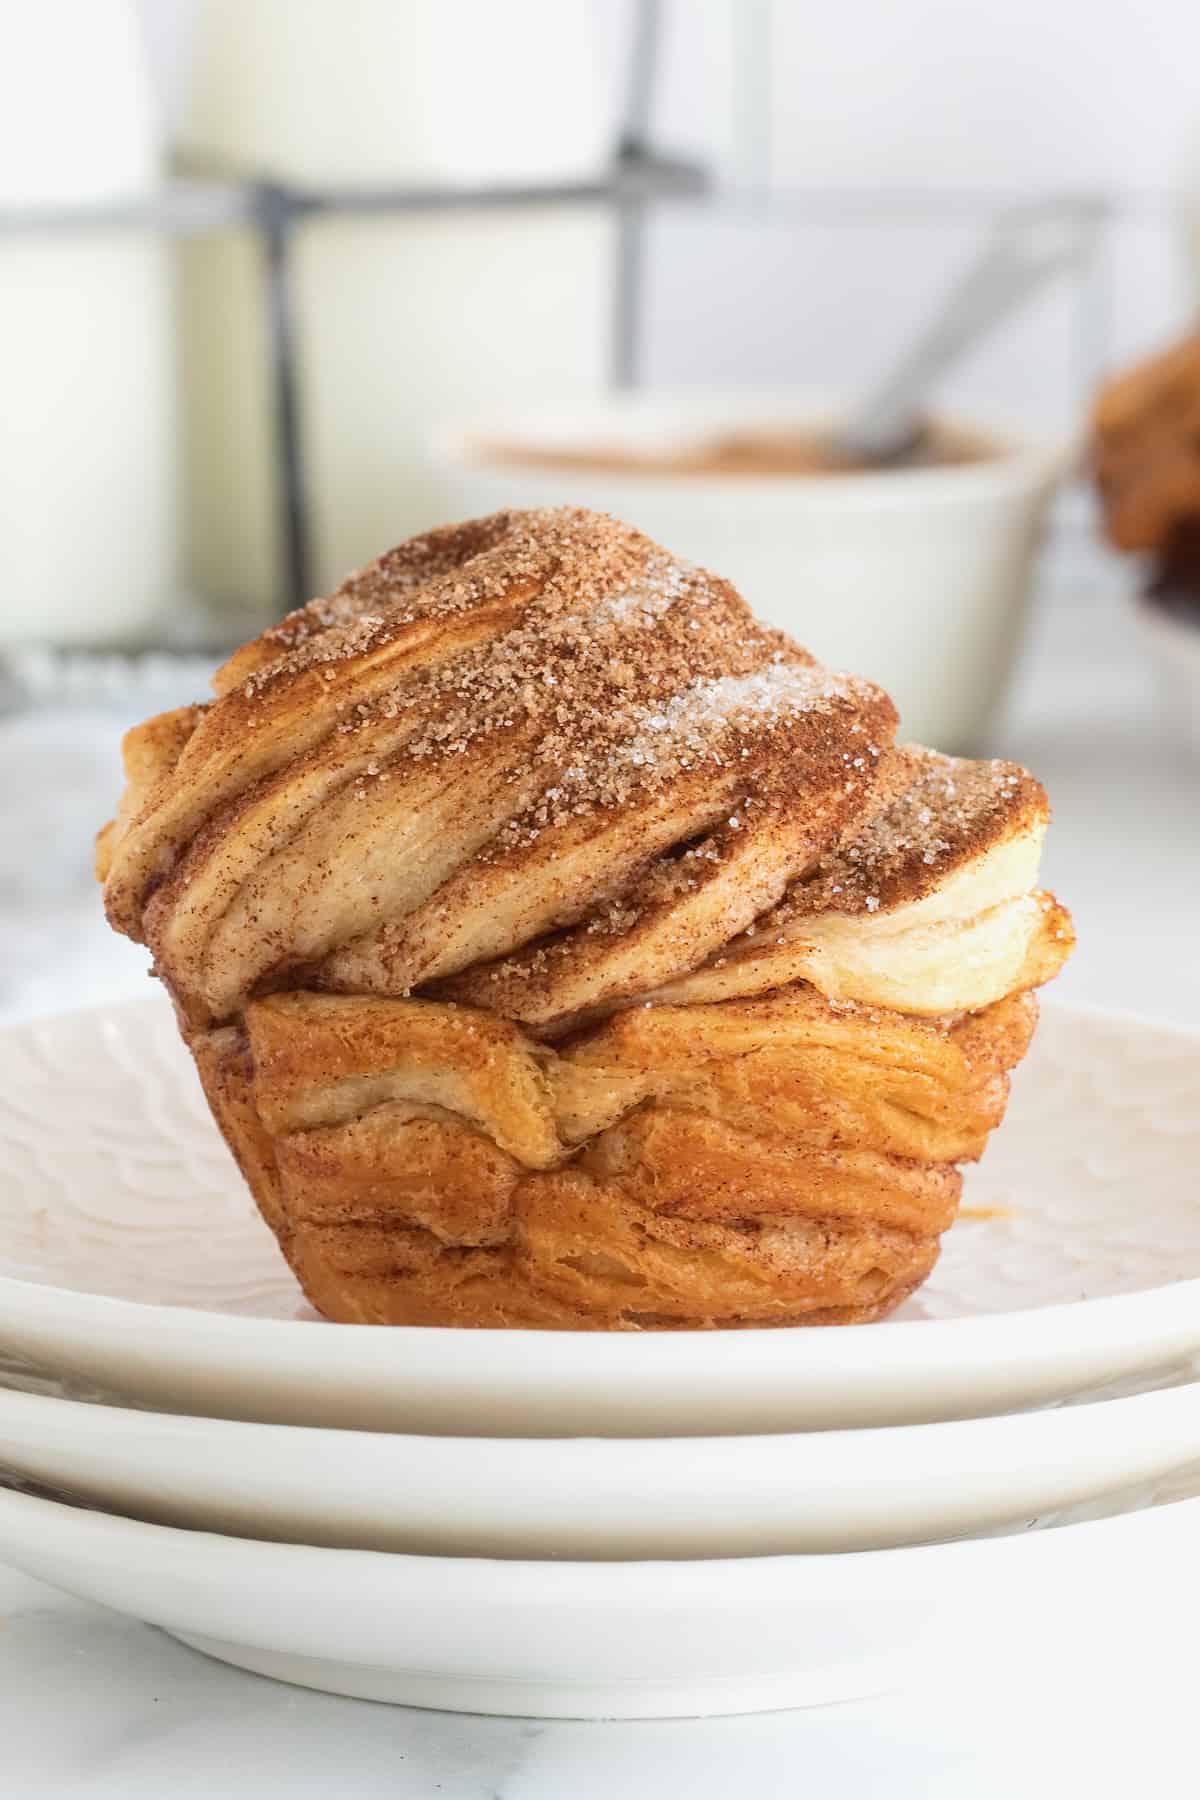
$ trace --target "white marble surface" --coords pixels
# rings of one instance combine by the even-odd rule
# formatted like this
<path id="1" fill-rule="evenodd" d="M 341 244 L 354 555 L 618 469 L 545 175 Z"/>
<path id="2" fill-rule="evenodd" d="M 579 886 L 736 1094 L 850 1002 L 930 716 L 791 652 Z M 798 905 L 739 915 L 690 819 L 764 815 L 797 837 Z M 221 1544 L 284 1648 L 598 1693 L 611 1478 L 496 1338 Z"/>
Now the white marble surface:
<path id="1" fill-rule="evenodd" d="M 285 1687 L 211 1662 L 156 1631 L 56 1593 L 15 1573 L 0 1570 L 0 1790 L 7 1800 L 188 1800 L 439 1800 L 794 1800 L 807 1795 L 829 1800 L 1066 1800 L 1116 1800 L 1138 1792 L 1169 1800 L 1194 1797 L 1194 1658 L 1187 1624 L 1171 1629 L 1175 1600 L 1159 1585 L 1122 1595 L 1103 1640 L 1073 1633 L 1069 1621 L 1033 1618 L 1019 1641 L 987 1644 L 986 1621 L 958 1664 L 903 1693 L 809 1711 L 701 1721 L 617 1723 L 553 1723 L 432 1713 L 347 1700 Z"/>
<path id="2" fill-rule="evenodd" d="M 1195 1794 L 1193 1659 L 1187 1626 L 1190 1602 L 1162 1577 L 1124 1583 L 1105 1630 L 1072 1636 L 1070 1620 L 1032 1619 L 1020 1642 L 995 1643 L 984 1620 L 956 1666 L 904 1694 L 803 1713 L 682 1723 L 559 1724 L 460 1717 L 376 1706 L 288 1689 L 210 1662 L 161 1635 L 0 1568 L 0 1793 L 8 1800 L 37 1796 L 124 1800 L 152 1797 L 386 1796 L 401 1800 L 649 1800 L 676 1793 L 695 1799 L 889 1796 L 889 1800 L 1007 1800 L 1081 1794 L 1095 1800 L 1142 1790 L 1164 1800 Z M 1077 915 L 1081 949 L 1061 982 L 1064 995 L 1200 1025 L 1200 774 L 1162 736 L 1146 666 L 1113 568 L 1077 548 L 1058 555 L 1048 577 L 1018 690 L 995 746 L 1028 761 L 1047 782 L 1057 809 L 1046 875 Z M 115 788 L 119 716 L 102 708 L 84 719 L 59 713 L 0 722 L 0 1020 L 144 991 L 144 958 L 103 928 L 89 874 L 88 839 Z"/>

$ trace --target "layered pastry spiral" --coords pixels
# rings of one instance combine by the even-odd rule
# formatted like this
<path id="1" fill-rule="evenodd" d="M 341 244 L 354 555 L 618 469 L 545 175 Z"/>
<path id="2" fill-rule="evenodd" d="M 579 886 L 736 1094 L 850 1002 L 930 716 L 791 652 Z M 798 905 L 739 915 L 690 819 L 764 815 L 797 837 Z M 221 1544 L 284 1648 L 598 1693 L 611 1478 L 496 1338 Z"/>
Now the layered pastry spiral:
<path id="1" fill-rule="evenodd" d="M 432 532 L 397 549 L 240 650 L 215 677 L 213 702 L 149 720 L 126 739 L 127 789 L 97 855 L 110 921 L 151 948 L 221 1128 L 303 1288 L 328 1316 L 358 1322 L 616 1328 L 839 1322 L 881 1317 L 926 1277 L 958 1203 L 960 1164 L 980 1154 L 1036 1020 L 1033 993 L 1070 951 L 1070 920 L 1034 883 L 1048 808 L 1038 783 L 1010 763 L 968 763 L 893 743 L 897 714 L 881 689 L 824 668 L 782 634 L 758 624 L 734 589 L 608 517 L 561 509 L 500 515 Z"/>

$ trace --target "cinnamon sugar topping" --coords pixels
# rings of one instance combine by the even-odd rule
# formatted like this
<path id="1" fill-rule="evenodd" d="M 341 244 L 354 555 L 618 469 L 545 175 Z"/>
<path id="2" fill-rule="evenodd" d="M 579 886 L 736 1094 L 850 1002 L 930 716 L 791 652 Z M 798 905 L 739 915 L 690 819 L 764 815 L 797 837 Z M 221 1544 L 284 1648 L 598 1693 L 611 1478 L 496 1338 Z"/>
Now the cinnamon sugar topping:
<path id="1" fill-rule="evenodd" d="M 631 580 L 620 563 L 621 584 L 598 597 L 595 571 L 584 584 L 563 582 L 527 601 L 510 628 L 436 666 L 404 673 L 383 693 L 345 709 L 340 734 L 372 733 L 386 723 L 412 724 L 393 762 L 373 762 L 365 772 L 380 778 L 408 763 L 449 757 L 492 756 L 521 761 L 521 744 L 546 772 L 546 786 L 531 807 L 513 817 L 499 835 L 497 849 L 535 840 L 542 829 L 599 807 L 620 807 L 633 792 L 663 785 L 689 769 L 752 759 L 766 738 L 802 713 L 858 706 L 878 691 L 823 669 L 776 631 L 758 626 L 730 586 L 638 539 L 640 566 Z M 307 659 L 345 653 L 346 635 L 339 630 L 326 645 L 318 638 L 302 648 Z M 636 535 L 614 526 L 621 547 Z"/>
<path id="2" fill-rule="evenodd" d="M 1035 779 L 1017 765 L 998 760 L 970 761 L 911 746 L 894 753 L 880 784 L 894 796 L 865 822 L 860 821 L 821 862 L 812 877 L 791 890 L 784 905 L 789 915 L 798 916 L 826 910 L 872 913 L 916 900 L 940 882 L 950 868 L 985 849 L 1025 813 L 1032 820 L 1046 817 L 1045 794 Z"/>
<path id="3" fill-rule="evenodd" d="M 413 625 L 451 619 L 491 605 L 513 604 L 536 595 L 544 612 L 584 611 L 623 588 L 636 586 L 652 560 L 666 561 L 665 554 L 640 533 L 607 516 L 567 507 L 519 512 L 502 512 L 483 519 L 441 528 L 403 544 L 352 576 L 331 597 L 313 600 L 263 635 L 280 653 L 249 677 L 256 692 L 282 678 L 323 663 L 344 663 L 395 640 Z"/>

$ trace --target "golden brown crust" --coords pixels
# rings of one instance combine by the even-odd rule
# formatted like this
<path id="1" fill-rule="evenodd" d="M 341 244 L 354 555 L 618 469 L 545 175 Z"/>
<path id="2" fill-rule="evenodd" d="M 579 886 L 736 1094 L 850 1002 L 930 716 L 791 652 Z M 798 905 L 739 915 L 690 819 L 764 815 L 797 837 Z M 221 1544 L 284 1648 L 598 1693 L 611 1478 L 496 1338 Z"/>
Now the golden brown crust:
<path id="1" fill-rule="evenodd" d="M 150 721 L 128 738 L 126 799 L 97 849 L 110 919 L 152 948 L 220 1127 L 312 1303 L 344 1321 L 630 1329 L 866 1320 L 884 1315 L 926 1277 L 959 1201 L 959 1165 L 981 1154 L 1033 1025 L 1032 988 L 1053 973 L 1070 947 L 1069 919 L 1031 887 L 1048 808 L 1038 783 L 1015 767 L 892 750 L 895 708 L 872 684 L 823 670 L 799 645 L 757 623 L 733 588 L 611 519 L 565 509 L 493 515 L 404 544 L 229 659 L 210 705 Z"/>
<path id="2" fill-rule="evenodd" d="M 687 1008 L 635 1009 L 551 1051 L 495 1017 L 452 1005 L 296 994 L 252 1004 L 240 1054 L 226 1029 L 194 1044 L 212 1095 L 214 1064 L 222 1067 L 217 1107 L 250 1181 L 268 1186 L 264 1211 L 313 1303 L 333 1317 L 353 1321 L 626 1329 L 877 1318 L 924 1279 L 959 1202 L 959 1162 L 976 1157 L 1004 1109 L 1008 1070 L 1024 1053 L 1037 1011 L 1024 995 L 961 1021 L 924 1022 L 865 1008 L 834 1006 L 803 986 L 764 1000 Z"/>
<path id="3" fill-rule="evenodd" d="M 260 1116 L 254 1066 L 244 1032 L 233 1026 L 187 1039 L 213 1116 L 263 1216 L 286 1252 L 288 1221 L 281 1193 L 274 1138 Z"/>

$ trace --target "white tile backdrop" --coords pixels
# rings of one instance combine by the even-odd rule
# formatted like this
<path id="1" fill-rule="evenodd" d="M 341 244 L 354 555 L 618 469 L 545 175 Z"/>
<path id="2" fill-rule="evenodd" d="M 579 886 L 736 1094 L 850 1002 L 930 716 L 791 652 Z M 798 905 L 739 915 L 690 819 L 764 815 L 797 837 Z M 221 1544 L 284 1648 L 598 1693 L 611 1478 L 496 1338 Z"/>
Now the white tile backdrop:
<path id="1" fill-rule="evenodd" d="M 1169 180 L 1181 155 L 1184 128 L 1200 125 L 1196 63 L 1200 45 L 1200 16 L 1192 0 L 835 0 L 778 0 L 772 10 L 774 174 L 782 181 L 925 188 L 1027 188 L 1056 183 L 1131 188 L 1160 187 Z"/>
<path id="2" fill-rule="evenodd" d="M 1179 0 L 664 0 L 666 30 L 656 117 L 663 142 L 710 156 L 724 179 L 717 205 L 664 208 L 653 225 L 643 370 L 650 381 L 793 380 L 825 389 L 851 388 L 883 363 L 964 259 L 999 204 L 1057 189 L 1102 190 L 1117 209 L 1095 270 L 1049 295 L 952 379 L 949 404 L 1053 428 L 1071 425 L 1098 368 L 1137 354 L 1181 327 L 1200 293 L 1200 272 L 1186 266 L 1180 195 L 1190 181 L 1200 197 L 1200 3 Z M 185 79 L 189 23 L 198 0 L 141 0 L 168 118 Z M 614 82 L 619 81 L 630 0 L 594 0 L 601 41 Z M 493 0 L 457 0 L 464 12 Z"/>
<path id="3" fill-rule="evenodd" d="M 852 388 L 882 364 L 931 305 L 1001 205 L 1058 190 L 1087 190 L 1107 197 L 1114 213 L 1094 268 L 1048 295 L 954 376 L 944 398 L 964 410 L 1013 415 L 1049 429 L 1072 426 L 1099 369 L 1138 355 L 1183 327 L 1200 296 L 1200 267 L 1188 260 L 1186 218 L 1189 190 L 1200 214 L 1200 8 L 1194 0 L 773 0 L 730 0 L 735 24 L 721 0 L 667 0 L 670 29 L 660 123 L 666 141 L 697 142 L 700 115 L 730 185 L 714 212 L 663 212 L 655 229 L 646 367 L 650 380 L 789 378 L 835 389 Z"/>

